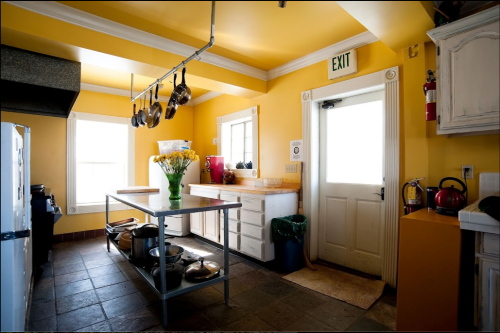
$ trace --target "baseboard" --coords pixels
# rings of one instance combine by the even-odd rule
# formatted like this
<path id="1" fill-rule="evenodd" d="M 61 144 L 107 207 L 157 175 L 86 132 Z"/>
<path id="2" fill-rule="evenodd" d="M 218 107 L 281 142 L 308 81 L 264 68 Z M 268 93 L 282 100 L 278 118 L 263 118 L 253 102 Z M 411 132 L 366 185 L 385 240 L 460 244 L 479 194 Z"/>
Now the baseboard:
<path id="1" fill-rule="evenodd" d="M 90 230 L 63 234 L 53 235 L 53 243 L 57 243 L 76 240 L 80 240 L 98 237 L 103 236 L 105 236 L 105 229 L 97 229 L 93 230 Z"/>

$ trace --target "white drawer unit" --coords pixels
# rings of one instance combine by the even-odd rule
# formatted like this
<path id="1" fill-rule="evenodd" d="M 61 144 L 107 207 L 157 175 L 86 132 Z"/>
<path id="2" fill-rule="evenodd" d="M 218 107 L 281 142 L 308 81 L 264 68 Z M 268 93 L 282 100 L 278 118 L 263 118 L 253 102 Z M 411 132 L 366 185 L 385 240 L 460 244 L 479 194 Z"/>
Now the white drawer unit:
<path id="1" fill-rule="evenodd" d="M 253 225 L 252 224 L 242 223 L 241 226 L 241 234 L 243 235 L 252 237 L 259 240 L 264 240 L 265 238 L 265 230 L 264 228 Z"/>
<path id="2" fill-rule="evenodd" d="M 500 235 L 498 234 L 485 233 L 481 233 L 482 240 L 481 241 L 481 250 L 480 248 L 481 253 L 488 255 L 495 256 L 500 256 Z"/>
<path id="3" fill-rule="evenodd" d="M 296 214 L 298 205 L 298 194 L 295 190 L 284 193 L 265 194 L 233 191 L 228 191 L 226 186 L 221 186 L 219 190 L 213 186 L 196 185 L 191 187 L 191 194 L 211 198 L 242 203 L 242 207 L 238 209 L 230 209 L 228 219 L 229 248 L 236 250 L 244 254 L 263 261 L 269 261 L 274 259 L 274 244 L 271 239 L 271 222 L 273 218 Z M 210 212 L 191 214 L 191 216 L 201 214 L 198 220 L 192 218 L 192 232 L 220 244 L 224 244 L 224 219 L 223 212 L 218 212 L 218 225 L 214 224 Z"/>

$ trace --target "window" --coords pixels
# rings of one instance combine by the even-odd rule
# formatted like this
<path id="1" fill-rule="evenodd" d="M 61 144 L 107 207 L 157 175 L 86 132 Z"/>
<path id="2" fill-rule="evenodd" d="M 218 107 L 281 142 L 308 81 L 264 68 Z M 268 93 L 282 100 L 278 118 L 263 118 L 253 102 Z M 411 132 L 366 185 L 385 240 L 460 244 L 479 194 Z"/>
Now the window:
<path id="1" fill-rule="evenodd" d="M 71 112 L 68 120 L 67 139 L 68 177 L 67 181 L 68 185 L 67 195 L 68 199 L 67 215 L 74 214 L 101 212 L 105 211 L 105 194 L 107 190 L 134 185 L 135 155 L 135 131 L 130 125 L 130 118 L 117 117 L 75 112 Z M 131 208 L 114 200 L 110 200 L 110 210 L 123 210 Z"/>
<path id="2" fill-rule="evenodd" d="M 247 178 L 256 178 L 258 174 L 258 123 L 257 106 L 217 118 L 218 130 L 218 155 L 224 157 L 224 164 L 230 162 L 236 165 L 237 162 L 252 163 L 252 169 L 234 169 L 236 176 Z"/>

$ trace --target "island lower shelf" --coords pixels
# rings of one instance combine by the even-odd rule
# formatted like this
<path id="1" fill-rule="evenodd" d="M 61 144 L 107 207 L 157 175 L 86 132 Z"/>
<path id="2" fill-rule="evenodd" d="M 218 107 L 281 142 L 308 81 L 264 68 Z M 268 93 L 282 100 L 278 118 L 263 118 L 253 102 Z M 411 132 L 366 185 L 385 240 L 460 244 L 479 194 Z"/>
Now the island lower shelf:
<path id="1" fill-rule="evenodd" d="M 156 289 L 154 280 L 152 274 L 148 272 L 143 268 L 137 266 L 130 262 L 131 265 L 148 284 L 157 295 L 160 299 L 164 300 L 189 292 L 193 291 L 213 285 L 226 280 L 229 278 L 224 274 L 224 269 L 221 268 L 218 276 L 209 280 L 201 282 L 191 282 L 185 279 L 184 275 L 181 284 L 176 288 L 169 290 L 167 284 L 167 293 L 163 294 Z M 123 250 L 119 249 L 117 241 L 113 240 L 112 238 L 108 237 L 109 243 L 113 245 L 128 262 L 132 250 Z"/>

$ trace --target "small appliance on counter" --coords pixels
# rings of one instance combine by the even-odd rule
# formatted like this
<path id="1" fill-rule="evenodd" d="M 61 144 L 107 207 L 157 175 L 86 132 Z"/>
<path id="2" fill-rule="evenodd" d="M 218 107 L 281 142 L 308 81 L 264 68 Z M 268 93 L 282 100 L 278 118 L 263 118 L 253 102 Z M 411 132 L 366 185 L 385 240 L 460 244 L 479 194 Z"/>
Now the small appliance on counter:
<path id="1" fill-rule="evenodd" d="M 466 197 L 467 188 L 465 184 L 460 180 L 456 178 L 450 177 L 446 177 L 441 180 L 438 186 L 439 190 L 435 197 L 436 209 L 437 214 L 457 216 L 459 211 L 466 206 L 467 202 Z M 463 190 L 457 190 L 454 186 L 443 188 L 442 185 L 444 182 L 450 180 L 454 181 L 460 184 Z"/>
<path id="2" fill-rule="evenodd" d="M 222 184 L 223 182 L 224 166 L 224 157 L 222 156 L 208 155 L 206 158 L 205 166 L 210 174 L 211 181 L 209 182 L 212 184 Z"/>

